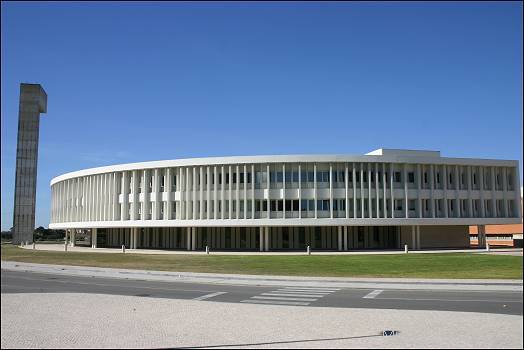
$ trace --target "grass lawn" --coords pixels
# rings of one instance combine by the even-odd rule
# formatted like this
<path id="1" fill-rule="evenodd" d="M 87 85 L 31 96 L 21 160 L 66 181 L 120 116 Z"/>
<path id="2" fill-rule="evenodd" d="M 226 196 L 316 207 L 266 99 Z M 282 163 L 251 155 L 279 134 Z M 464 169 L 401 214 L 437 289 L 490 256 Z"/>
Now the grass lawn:
<path id="1" fill-rule="evenodd" d="M 7 245 L 1 245 L 1 259 L 22 262 L 135 269 L 170 271 L 253 274 L 301 276 L 362 277 L 400 277 L 423 278 L 450 278 L 465 279 L 469 278 L 492 279 L 523 279 L 523 257 L 514 256 L 461 253 L 429 254 L 362 255 L 304 256 L 265 256 L 247 255 L 243 256 L 193 255 L 161 255 L 101 253 L 33 251 Z"/>

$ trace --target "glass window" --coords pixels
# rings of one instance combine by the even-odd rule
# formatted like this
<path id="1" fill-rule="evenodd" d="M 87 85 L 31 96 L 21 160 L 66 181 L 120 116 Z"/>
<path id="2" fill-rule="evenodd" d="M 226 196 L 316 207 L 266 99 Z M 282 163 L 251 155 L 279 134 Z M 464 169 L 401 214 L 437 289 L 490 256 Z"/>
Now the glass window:
<path id="1" fill-rule="evenodd" d="M 307 211 L 307 200 L 303 200 L 305 199 L 301 200 L 301 211 Z"/>
<path id="2" fill-rule="evenodd" d="M 409 183 L 414 183 L 415 181 L 414 172 L 409 172 L 408 175 L 408 179 Z"/>
<path id="3" fill-rule="evenodd" d="M 395 172 L 394 175 L 394 181 L 398 183 L 399 182 L 401 182 L 401 173 L 399 172 Z"/>

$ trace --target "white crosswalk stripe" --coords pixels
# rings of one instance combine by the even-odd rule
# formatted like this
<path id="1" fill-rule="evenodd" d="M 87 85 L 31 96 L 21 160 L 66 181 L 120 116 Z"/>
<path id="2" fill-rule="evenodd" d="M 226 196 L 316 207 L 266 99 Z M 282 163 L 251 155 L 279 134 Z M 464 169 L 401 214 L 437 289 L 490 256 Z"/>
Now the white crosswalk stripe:
<path id="1" fill-rule="evenodd" d="M 260 295 L 254 296 L 249 299 L 243 300 L 240 302 L 245 303 L 265 304 L 288 305 L 298 305 L 305 306 L 341 289 L 338 288 L 304 287 L 284 287 L 272 291 L 261 293 Z"/>

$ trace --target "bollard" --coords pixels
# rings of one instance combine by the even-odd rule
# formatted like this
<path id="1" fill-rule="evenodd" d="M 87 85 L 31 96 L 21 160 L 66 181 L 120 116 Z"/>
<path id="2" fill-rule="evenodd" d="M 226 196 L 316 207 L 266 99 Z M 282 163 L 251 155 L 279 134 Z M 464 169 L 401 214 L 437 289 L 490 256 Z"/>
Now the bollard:
<path id="1" fill-rule="evenodd" d="M 490 248 L 489 243 L 486 243 L 486 251 L 489 252 L 490 250 Z"/>
<path id="2" fill-rule="evenodd" d="M 206 254 L 209 254 L 209 248 L 210 247 L 206 246 Z"/>
<path id="3" fill-rule="evenodd" d="M 67 242 L 65 242 L 64 247 L 64 251 L 67 252 Z"/>
<path id="4" fill-rule="evenodd" d="M 406 243 L 404 247 L 404 252 L 407 253 L 408 253 L 408 246 Z"/>
<path id="5" fill-rule="evenodd" d="M 307 254 L 310 255 L 311 255 L 311 250 L 309 244 L 307 247 Z"/>
<path id="6" fill-rule="evenodd" d="M 32 246 L 34 247 L 32 247 L 34 251 L 35 249 L 35 243 L 34 241 Z"/>
<path id="7" fill-rule="evenodd" d="M 122 253 L 125 253 L 125 245 L 122 245 Z"/>

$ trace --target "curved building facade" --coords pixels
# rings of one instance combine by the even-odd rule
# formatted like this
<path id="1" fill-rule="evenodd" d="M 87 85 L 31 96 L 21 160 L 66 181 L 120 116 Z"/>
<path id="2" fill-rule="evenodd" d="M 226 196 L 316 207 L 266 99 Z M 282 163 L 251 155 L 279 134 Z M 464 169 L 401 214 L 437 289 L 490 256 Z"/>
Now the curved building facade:
<path id="1" fill-rule="evenodd" d="M 517 161 L 455 158 L 441 157 L 439 151 L 420 151 L 380 149 L 361 156 L 331 155 L 303 155 L 201 158 L 135 163 L 87 169 L 58 176 L 51 181 L 52 202 L 50 229 L 67 229 L 73 239 L 77 229 L 90 230 L 92 247 L 110 247 L 178 249 L 253 250 L 303 250 L 308 246 L 316 250 L 401 249 L 406 244 L 412 249 L 469 246 L 469 225 L 520 223 L 520 187 Z"/>

